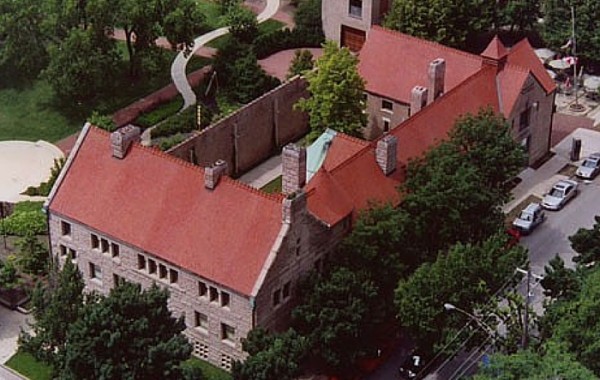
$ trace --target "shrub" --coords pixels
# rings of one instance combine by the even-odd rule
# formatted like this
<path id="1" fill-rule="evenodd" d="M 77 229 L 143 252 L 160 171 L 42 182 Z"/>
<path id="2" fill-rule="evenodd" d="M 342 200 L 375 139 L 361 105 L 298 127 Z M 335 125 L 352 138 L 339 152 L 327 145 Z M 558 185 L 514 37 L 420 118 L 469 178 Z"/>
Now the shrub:
<path id="1" fill-rule="evenodd" d="M 196 111 L 195 107 L 190 107 L 182 112 L 171 117 L 155 127 L 152 131 L 152 137 L 154 138 L 170 136 L 179 133 L 187 133 L 197 129 L 196 118 Z"/>
<path id="2" fill-rule="evenodd" d="M 46 216 L 40 208 L 36 211 L 16 211 L 8 217 L 0 221 L 0 233 L 5 233 L 9 235 L 25 236 L 28 235 L 39 235 L 47 233 L 47 227 Z"/>
<path id="3" fill-rule="evenodd" d="M 26 189 L 22 194 L 33 196 L 48 196 L 59 174 L 63 167 L 66 160 L 65 158 L 61 158 L 57 159 L 54 159 L 54 164 L 51 170 L 51 174 L 49 180 L 45 182 L 40 183 L 37 187 L 31 186 Z"/>
<path id="4" fill-rule="evenodd" d="M 103 129 L 109 132 L 116 130 L 116 125 L 110 116 L 101 114 L 97 111 L 93 111 L 92 115 L 88 118 L 88 122 L 95 126 Z"/>
<path id="5" fill-rule="evenodd" d="M 297 10 L 295 14 L 294 19 L 297 31 L 301 34 L 313 37 L 310 37 L 320 39 L 319 43 L 324 42 L 324 37 L 322 29 L 322 15 L 321 0 L 303 0 L 299 2 Z"/>
<path id="6" fill-rule="evenodd" d="M 258 59 L 262 59 L 282 50 L 294 49 L 306 47 L 320 47 L 323 41 L 323 36 L 313 33 L 306 33 L 297 28 L 292 30 L 286 28 L 286 29 L 279 30 L 257 37 L 254 43 L 256 55 Z"/>
<path id="7" fill-rule="evenodd" d="M 314 66 L 313 56 L 311 52 L 307 50 L 296 50 L 294 57 L 291 63 L 287 77 L 290 78 L 296 75 L 300 75 L 307 71 L 311 70 Z"/>
<path id="8" fill-rule="evenodd" d="M 159 148 L 163 151 L 165 151 L 180 143 L 186 139 L 186 136 L 182 134 L 178 133 L 178 134 L 168 137 L 160 141 L 159 146 Z"/>
<path id="9" fill-rule="evenodd" d="M 258 34 L 258 23 L 255 15 L 249 10 L 241 6 L 237 6 L 230 9 L 227 18 L 230 26 L 229 30 L 232 36 L 239 41 L 246 43 L 252 43 Z"/>
<path id="10" fill-rule="evenodd" d="M 183 106 L 183 100 L 181 96 L 177 96 L 177 97 L 166 103 L 160 105 L 153 110 L 146 113 L 141 114 L 136 120 L 135 124 L 140 126 L 144 128 L 148 128 L 153 126 L 164 120 L 169 117 L 177 113 Z"/>

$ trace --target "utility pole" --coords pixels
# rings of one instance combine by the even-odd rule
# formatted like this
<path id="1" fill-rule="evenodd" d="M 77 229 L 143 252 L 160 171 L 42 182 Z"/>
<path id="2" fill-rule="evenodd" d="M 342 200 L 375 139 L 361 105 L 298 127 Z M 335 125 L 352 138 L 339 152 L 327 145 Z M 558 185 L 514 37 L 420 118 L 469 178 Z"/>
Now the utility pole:
<path id="1" fill-rule="evenodd" d="M 531 269 L 528 266 L 527 273 L 527 280 L 525 304 L 523 332 L 521 344 L 523 349 L 526 349 L 528 344 L 529 326 L 528 328 L 529 320 L 530 293 Z"/>

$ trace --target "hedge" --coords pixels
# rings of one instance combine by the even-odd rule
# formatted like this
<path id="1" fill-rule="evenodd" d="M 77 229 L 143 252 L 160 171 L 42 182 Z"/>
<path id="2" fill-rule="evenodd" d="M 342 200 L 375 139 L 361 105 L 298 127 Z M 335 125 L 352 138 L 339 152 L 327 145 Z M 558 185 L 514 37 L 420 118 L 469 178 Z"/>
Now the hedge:
<path id="1" fill-rule="evenodd" d="M 166 103 L 160 105 L 153 110 L 146 113 L 141 114 L 136 120 L 135 124 L 140 126 L 144 128 L 148 128 L 153 126 L 173 115 L 177 113 L 181 109 L 183 105 L 183 100 L 181 96 L 177 96 L 176 98 Z"/>
<path id="2" fill-rule="evenodd" d="M 254 42 L 255 52 L 258 59 L 263 59 L 277 52 L 284 50 L 301 48 L 320 47 L 323 42 L 323 36 L 315 33 L 308 33 L 297 28 L 292 30 L 287 28 L 275 31 L 262 35 L 258 36 Z"/>

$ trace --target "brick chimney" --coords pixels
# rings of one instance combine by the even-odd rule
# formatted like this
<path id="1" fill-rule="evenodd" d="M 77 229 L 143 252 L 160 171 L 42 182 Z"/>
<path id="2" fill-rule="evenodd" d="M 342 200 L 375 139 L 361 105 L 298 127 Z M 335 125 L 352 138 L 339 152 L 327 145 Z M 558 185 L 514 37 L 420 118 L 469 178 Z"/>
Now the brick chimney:
<path id="1" fill-rule="evenodd" d="M 304 147 L 300 147 L 292 143 L 290 143 L 283 148 L 282 157 L 282 192 L 285 194 L 291 194 L 304 187 L 306 180 L 306 164 L 307 160 L 306 155 L 306 150 Z"/>
<path id="2" fill-rule="evenodd" d="M 432 103 L 436 99 L 444 92 L 445 70 L 446 66 L 444 58 L 437 58 L 430 63 L 428 73 L 429 84 L 428 99 L 428 104 Z"/>
<path id="3" fill-rule="evenodd" d="M 303 190 L 296 191 L 298 192 L 290 194 L 283 200 L 282 209 L 282 218 L 283 222 L 289 224 L 293 223 L 302 218 L 303 214 L 306 210 L 307 202 L 306 196 Z"/>
<path id="4" fill-rule="evenodd" d="M 414 86 L 411 92 L 411 97 L 410 112 L 411 116 L 415 114 L 421 110 L 421 109 L 427 105 L 428 91 L 427 87 L 419 86 Z"/>
<path id="5" fill-rule="evenodd" d="M 381 169 L 386 176 L 392 173 L 396 169 L 397 161 L 396 155 L 397 153 L 397 138 L 392 135 L 387 135 L 381 139 L 377 142 L 376 151 L 376 160 Z"/>
<path id="6" fill-rule="evenodd" d="M 123 159 L 126 155 L 128 149 L 133 142 L 137 142 L 140 140 L 140 136 L 141 132 L 140 128 L 129 124 L 117 130 L 111 134 L 110 138 L 112 150 L 112 154 L 114 158 Z"/>
<path id="7" fill-rule="evenodd" d="M 216 188 L 220 180 L 223 175 L 227 174 L 228 168 L 227 162 L 223 160 L 218 160 L 211 166 L 205 167 L 204 176 L 205 187 L 208 189 L 213 190 Z"/>

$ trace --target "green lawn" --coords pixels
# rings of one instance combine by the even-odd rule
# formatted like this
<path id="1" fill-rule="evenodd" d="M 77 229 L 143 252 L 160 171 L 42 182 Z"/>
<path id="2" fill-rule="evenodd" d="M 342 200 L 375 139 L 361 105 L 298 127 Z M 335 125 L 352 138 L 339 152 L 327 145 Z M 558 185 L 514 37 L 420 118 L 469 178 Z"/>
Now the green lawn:
<path id="1" fill-rule="evenodd" d="M 226 25 L 227 24 L 225 15 L 221 14 L 221 6 L 216 1 L 204 0 L 198 0 L 198 6 L 206 17 L 206 22 L 211 30 L 213 30 Z"/>
<path id="2" fill-rule="evenodd" d="M 204 376 L 203 379 L 208 380 L 232 380 L 231 375 L 225 371 L 207 362 L 194 357 L 193 357 L 184 363 L 185 366 L 194 367 L 200 367 Z"/>
<path id="3" fill-rule="evenodd" d="M 281 193 L 282 189 L 282 176 L 278 176 L 260 189 L 267 193 Z"/>
<path id="4" fill-rule="evenodd" d="M 259 25 L 259 35 L 266 34 L 284 28 L 285 24 L 277 20 L 269 19 Z M 227 34 L 209 42 L 207 46 L 215 48 L 220 49 L 225 46 L 228 40 L 232 38 L 230 34 Z"/>
<path id="5" fill-rule="evenodd" d="M 21 352 L 19 351 L 9 359 L 5 365 L 10 368 L 32 380 L 51 380 L 52 367 L 36 360 L 33 356 L 28 353 Z"/>

